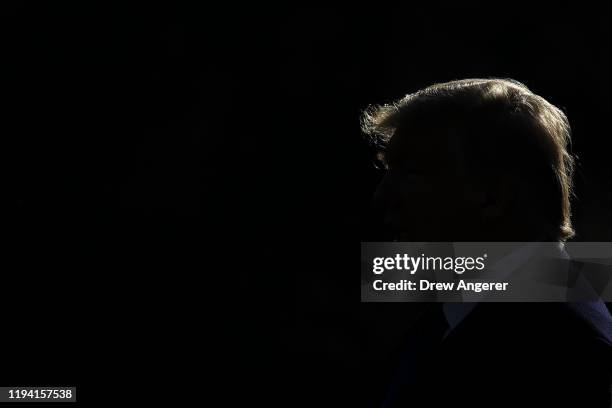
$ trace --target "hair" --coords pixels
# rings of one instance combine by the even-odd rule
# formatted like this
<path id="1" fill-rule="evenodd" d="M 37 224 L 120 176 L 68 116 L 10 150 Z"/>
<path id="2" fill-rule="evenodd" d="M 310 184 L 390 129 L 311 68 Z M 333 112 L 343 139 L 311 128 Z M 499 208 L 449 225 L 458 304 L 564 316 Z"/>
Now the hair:
<path id="1" fill-rule="evenodd" d="M 413 133 L 423 136 L 423 130 L 438 130 L 456 135 L 466 167 L 480 174 L 503 169 L 537 184 L 538 197 L 534 197 L 534 203 L 542 205 L 542 212 L 554 228 L 555 239 L 565 241 L 574 235 L 571 220 L 572 177 L 574 166 L 574 159 L 569 151 L 571 140 L 571 131 L 566 115 L 559 109 L 540 96 L 533 93 L 522 83 L 509 79 L 464 79 L 433 85 L 406 96 L 395 102 L 383 105 L 370 106 L 363 114 L 361 120 L 362 129 L 372 143 L 381 150 L 385 166 L 392 165 L 394 160 L 404 160 L 392 145 L 399 144 L 397 135 Z"/>

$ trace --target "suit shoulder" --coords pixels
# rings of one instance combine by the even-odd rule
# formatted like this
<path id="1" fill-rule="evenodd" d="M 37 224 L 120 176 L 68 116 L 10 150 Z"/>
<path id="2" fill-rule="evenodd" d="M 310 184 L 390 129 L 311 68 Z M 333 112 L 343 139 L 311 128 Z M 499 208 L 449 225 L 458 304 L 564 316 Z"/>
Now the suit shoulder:
<path id="1" fill-rule="evenodd" d="M 602 341 L 608 345 L 612 345 L 612 317 L 605 304 L 600 302 L 535 303 L 492 303 L 480 304 L 474 310 L 473 323 L 472 327 L 495 327 L 500 336 L 507 337 L 512 334 L 514 338 L 520 339 L 520 333 L 531 333 L 529 341 L 536 339 L 544 341 L 552 337 L 565 342 L 580 341 L 589 342 L 593 340 Z"/>
<path id="2" fill-rule="evenodd" d="M 584 332 L 601 339 L 608 345 L 612 345 L 612 317 L 606 305 L 601 301 L 594 301 L 590 302 L 570 302 L 560 304 L 562 312 L 583 328 Z"/>

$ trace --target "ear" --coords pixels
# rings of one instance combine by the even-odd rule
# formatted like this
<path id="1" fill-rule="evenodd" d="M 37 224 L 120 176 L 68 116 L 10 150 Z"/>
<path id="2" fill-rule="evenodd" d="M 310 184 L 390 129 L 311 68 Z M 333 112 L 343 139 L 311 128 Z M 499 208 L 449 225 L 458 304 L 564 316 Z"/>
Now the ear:
<path id="1" fill-rule="evenodd" d="M 482 219 L 487 220 L 497 219 L 501 217 L 504 213 L 504 208 L 501 204 L 497 197 L 492 194 L 487 194 L 487 198 L 482 208 Z"/>
<path id="2" fill-rule="evenodd" d="M 490 183 L 487 191 L 483 192 L 482 211 L 483 219 L 494 219 L 502 217 L 505 214 L 509 213 L 515 199 L 516 193 L 515 184 L 517 179 L 508 174 L 502 174 L 494 183 Z"/>

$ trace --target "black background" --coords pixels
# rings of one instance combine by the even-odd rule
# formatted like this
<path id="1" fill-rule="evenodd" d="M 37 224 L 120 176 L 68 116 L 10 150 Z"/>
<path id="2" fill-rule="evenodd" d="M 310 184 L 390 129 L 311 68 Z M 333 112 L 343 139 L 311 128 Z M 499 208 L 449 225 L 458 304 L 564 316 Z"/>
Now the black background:
<path id="1" fill-rule="evenodd" d="M 102 388 L 136 384 L 172 399 L 159 385 L 189 384 L 198 390 L 218 379 L 230 386 L 215 391 L 230 404 L 261 399 L 286 406 L 303 404 L 375 406 L 385 379 L 376 371 L 388 348 L 385 325 L 372 326 L 370 317 L 384 315 L 398 326 L 404 326 L 399 308 L 358 304 L 359 241 L 377 239 L 368 202 L 380 175 L 372 166 L 372 154 L 359 132 L 359 113 L 370 104 L 387 102 L 435 82 L 470 77 L 512 77 L 566 111 L 574 132 L 573 150 L 579 157 L 575 211 L 577 241 L 611 241 L 610 131 L 610 14 L 599 9 L 470 6 L 393 7 L 376 4 L 340 8 L 232 5 L 221 11 L 212 6 L 97 5 L 74 3 L 3 5 L 3 139 L 7 181 L 8 221 L 2 302 L 6 356 L 0 371 L 0 382 L 7 385 L 77 384 L 82 402 L 113 398 Z M 116 392 L 128 398 L 139 398 L 126 389 Z"/>

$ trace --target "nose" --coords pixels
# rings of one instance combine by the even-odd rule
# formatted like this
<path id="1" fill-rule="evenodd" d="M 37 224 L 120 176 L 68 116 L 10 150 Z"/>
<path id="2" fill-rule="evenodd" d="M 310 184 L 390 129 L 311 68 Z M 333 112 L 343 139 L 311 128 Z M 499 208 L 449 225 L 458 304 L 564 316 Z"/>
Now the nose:
<path id="1" fill-rule="evenodd" d="M 403 203 L 402 195 L 399 193 L 397 184 L 395 179 L 392 174 L 388 174 L 383 179 L 377 188 L 374 194 L 373 201 L 374 210 L 378 214 L 378 218 L 384 229 L 389 231 L 393 231 L 397 228 L 396 224 L 398 214 L 402 211 Z"/>
<path id="2" fill-rule="evenodd" d="M 390 190 L 392 190 L 392 184 L 389 176 L 387 173 L 382 179 L 378 185 L 374 193 L 373 198 L 374 208 L 379 211 L 385 211 L 388 205 L 388 203 L 392 195 Z"/>
<path id="3" fill-rule="evenodd" d="M 395 210 L 402 206 L 402 201 L 401 186 L 397 177 L 397 176 L 390 172 L 388 172 L 383 178 L 379 184 L 374 194 L 373 198 L 377 208 L 381 210 Z"/>

